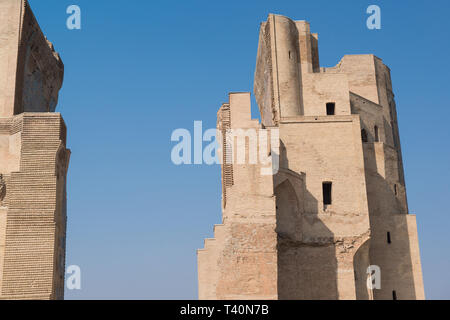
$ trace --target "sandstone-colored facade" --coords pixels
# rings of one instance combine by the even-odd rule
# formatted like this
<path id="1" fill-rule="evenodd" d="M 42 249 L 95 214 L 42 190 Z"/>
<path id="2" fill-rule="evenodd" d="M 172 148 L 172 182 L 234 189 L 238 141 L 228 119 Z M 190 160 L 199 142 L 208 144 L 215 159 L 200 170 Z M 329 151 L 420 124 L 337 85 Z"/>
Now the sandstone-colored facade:
<path id="1" fill-rule="evenodd" d="M 223 133 L 228 129 L 279 129 L 279 153 L 271 155 L 273 164 L 279 162 L 279 168 L 275 175 L 261 175 L 262 164 L 222 164 L 223 195 L 222 199 L 223 223 L 214 227 L 214 239 L 206 239 L 204 249 L 198 250 L 199 299 L 424 299 L 424 292 L 415 215 L 409 215 L 407 202 L 395 103 L 389 68 L 375 55 L 347 55 L 333 68 L 321 68 L 319 64 L 318 35 L 311 33 L 309 24 L 304 21 L 293 21 L 286 17 L 272 14 L 261 25 L 254 90 L 261 116 L 261 123 L 251 119 L 250 93 L 233 93 L 218 112 L 218 130 Z M 381 289 L 370 289 L 367 285 L 367 269 L 371 264 L 381 268 Z M 221 148 L 225 160 L 230 149 Z"/>
<path id="2" fill-rule="evenodd" d="M 62 299 L 64 295 L 66 212 L 66 177 L 70 154 L 66 146 L 66 127 L 60 114 L 54 112 L 57 104 L 59 90 L 63 80 L 64 66 L 59 56 L 44 36 L 26 0 L 0 0 L 0 299 Z"/>

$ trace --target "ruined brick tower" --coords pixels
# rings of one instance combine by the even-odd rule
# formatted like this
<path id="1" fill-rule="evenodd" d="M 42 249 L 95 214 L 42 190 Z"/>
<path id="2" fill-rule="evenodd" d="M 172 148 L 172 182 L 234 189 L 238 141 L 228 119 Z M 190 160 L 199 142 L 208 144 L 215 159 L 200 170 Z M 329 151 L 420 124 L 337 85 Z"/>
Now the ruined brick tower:
<path id="1" fill-rule="evenodd" d="M 64 66 L 59 56 L 44 36 L 26 0 L 0 0 L 0 299 L 62 299 L 64 295 L 66 212 L 66 176 L 70 154 L 66 146 L 66 127 L 60 114 L 55 112 L 59 90 L 62 84 Z"/>
<path id="2" fill-rule="evenodd" d="M 199 299 L 424 299 L 424 292 L 415 216 L 408 212 L 397 118 L 389 68 L 375 55 L 347 55 L 333 68 L 321 68 L 319 64 L 318 35 L 310 33 L 310 25 L 304 21 L 294 21 L 279 15 L 269 15 L 268 20 L 261 24 L 254 91 L 261 115 L 261 124 L 250 117 L 250 93 L 233 93 L 218 112 L 218 128 L 222 133 L 229 129 L 265 129 L 279 131 L 279 151 L 272 146 L 272 164 L 280 163 L 275 175 L 260 175 L 261 164 L 222 164 L 223 195 L 222 199 L 223 223 L 214 227 L 214 239 L 206 239 L 204 249 L 198 250 Z M 372 265 L 380 266 L 381 288 L 371 290 L 367 284 L 367 268 Z M 229 148 L 222 148 L 223 158 L 228 157 Z"/>

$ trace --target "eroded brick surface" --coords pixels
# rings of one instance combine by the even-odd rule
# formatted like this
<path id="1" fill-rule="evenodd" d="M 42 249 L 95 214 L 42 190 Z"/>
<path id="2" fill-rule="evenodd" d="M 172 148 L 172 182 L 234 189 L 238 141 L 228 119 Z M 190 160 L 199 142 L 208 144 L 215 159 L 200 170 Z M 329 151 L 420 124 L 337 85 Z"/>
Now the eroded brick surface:
<path id="1" fill-rule="evenodd" d="M 61 299 L 64 295 L 66 218 L 66 177 L 70 154 L 66 146 L 66 127 L 60 113 L 54 113 L 63 79 L 63 63 L 43 34 L 26 0 L 0 0 L 0 178 L 0 299 Z"/>
<path id="2" fill-rule="evenodd" d="M 395 103 L 389 68 L 375 55 L 345 55 L 334 68 L 321 68 L 319 64 L 318 35 L 311 33 L 309 22 L 293 21 L 281 15 L 269 15 L 268 20 L 261 25 L 255 77 L 254 91 L 261 114 L 261 123 L 250 118 L 250 93 L 233 93 L 218 112 L 218 128 L 222 133 L 226 129 L 244 129 L 275 128 L 279 130 L 280 169 L 273 177 L 260 175 L 261 164 L 227 164 L 222 166 L 223 194 L 222 200 L 223 224 L 216 226 L 213 239 L 206 239 L 204 248 L 198 251 L 199 299 L 392 299 L 394 291 L 398 299 L 424 299 L 424 292 L 415 215 L 409 215 L 408 210 Z M 371 264 L 381 267 L 381 289 L 374 290 L 367 288 L 367 269 Z M 325 204 L 323 183 L 331 183 L 331 204 Z"/>

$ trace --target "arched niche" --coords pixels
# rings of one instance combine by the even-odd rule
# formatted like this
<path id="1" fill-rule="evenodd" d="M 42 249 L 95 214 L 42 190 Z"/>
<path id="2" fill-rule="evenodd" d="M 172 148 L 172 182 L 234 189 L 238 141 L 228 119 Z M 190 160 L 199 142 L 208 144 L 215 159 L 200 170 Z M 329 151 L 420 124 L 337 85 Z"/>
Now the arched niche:
<path id="1" fill-rule="evenodd" d="M 369 252 L 370 240 L 366 240 L 356 251 L 353 257 L 353 264 L 355 280 L 355 290 L 357 300 L 373 300 L 373 296 L 372 289 L 368 288 L 367 282 L 368 276 L 367 270 L 370 265 Z"/>
<path id="2" fill-rule="evenodd" d="M 302 174 L 298 174 L 288 169 L 281 168 L 274 179 L 274 194 L 276 198 L 276 210 L 277 226 L 276 230 L 279 236 L 279 237 L 297 241 L 301 240 L 301 223 L 303 208 L 304 179 Z"/>

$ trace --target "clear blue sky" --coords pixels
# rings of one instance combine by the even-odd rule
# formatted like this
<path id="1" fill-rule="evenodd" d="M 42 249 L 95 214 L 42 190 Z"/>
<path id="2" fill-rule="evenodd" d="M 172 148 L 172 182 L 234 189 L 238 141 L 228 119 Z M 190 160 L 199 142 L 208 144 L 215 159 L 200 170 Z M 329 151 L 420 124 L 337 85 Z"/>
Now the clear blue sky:
<path id="1" fill-rule="evenodd" d="M 218 166 L 174 166 L 170 159 L 172 131 L 177 128 L 193 129 L 193 120 L 202 120 L 205 128 L 215 127 L 217 110 L 230 91 L 252 91 L 259 25 L 272 12 L 311 22 L 312 32 L 319 32 L 320 60 L 322 66 L 333 66 L 346 54 L 372 53 L 380 57 L 391 69 L 398 111 L 410 211 L 417 214 L 424 278 L 427 298 L 450 298 L 450 231 L 449 117 L 450 113 L 449 68 L 449 1 L 348 1 L 283 1 L 234 1 L 183 1 L 29 0 L 45 34 L 54 44 L 65 64 L 65 79 L 57 110 L 62 113 L 68 126 L 68 144 L 72 151 L 68 180 L 68 216 L 67 265 L 79 265 L 82 270 L 82 291 L 66 291 L 67 299 L 96 298 L 197 299 L 196 249 L 203 247 L 203 238 L 212 236 L 213 223 L 220 223 L 220 171 Z M 72 4 L 80 5 L 82 12 L 82 30 L 72 32 L 66 28 L 66 8 Z M 374 32 L 366 28 L 366 7 L 377 3 L 382 9 L 382 29 Z"/>

